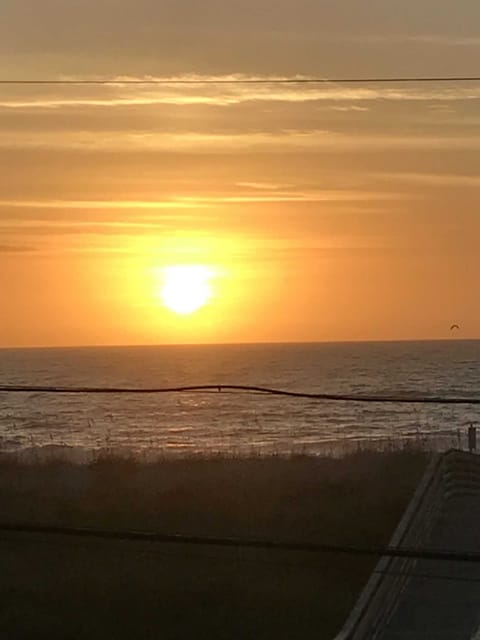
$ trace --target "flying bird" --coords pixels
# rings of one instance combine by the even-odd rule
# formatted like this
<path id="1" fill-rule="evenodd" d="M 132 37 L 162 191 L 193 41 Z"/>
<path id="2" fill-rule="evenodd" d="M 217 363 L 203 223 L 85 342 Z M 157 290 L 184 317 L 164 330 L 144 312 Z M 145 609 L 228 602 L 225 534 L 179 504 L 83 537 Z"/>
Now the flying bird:
<path id="1" fill-rule="evenodd" d="M 450 327 L 450 331 L 456 330 L 460 330 L 460 326 L 457 324 L 452 324 Z"/>

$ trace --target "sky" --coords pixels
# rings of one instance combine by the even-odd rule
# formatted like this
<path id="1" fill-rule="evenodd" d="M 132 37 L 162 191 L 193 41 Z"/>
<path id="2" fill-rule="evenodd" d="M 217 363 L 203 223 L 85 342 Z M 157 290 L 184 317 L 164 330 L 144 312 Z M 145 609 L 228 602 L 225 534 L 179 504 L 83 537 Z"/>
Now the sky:
<path id="1" fill-rule="evenodd" d="M 458 337 L 480 338 L 480 298 L 478 291 L 480 224 L 480 83 L 339 84 L 306 85 L 202 84 L 203 80 L 333 77 L 480 75 L 480 4 L 475 0 L 371 0 L 365 4 L 354 0 L 212 0 L 202 3 L 191 0 L 2 0 L 0 27 L 1 79 L 116 79 L 115 85 L 0 85 L 0 346 L 38 346 L 283 341 L 438 339 L 451 337 L 450 324 L 459 323 Z M 209 297 L 196 312 L 181 315 L 164 303 L 165 277 L 179 266 L 208 274 Z M 198 84 L 127 85 L 131 79 L 198 80 Z"/>

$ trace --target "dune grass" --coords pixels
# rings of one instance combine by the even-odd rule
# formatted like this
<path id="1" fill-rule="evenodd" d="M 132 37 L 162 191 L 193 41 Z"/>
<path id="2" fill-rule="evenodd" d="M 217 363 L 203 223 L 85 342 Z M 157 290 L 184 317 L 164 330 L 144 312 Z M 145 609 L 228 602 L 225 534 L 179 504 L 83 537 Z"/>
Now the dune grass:
<path id="1" fill-rule="evenodd" d="M 0 559 L 0 636 L 11 638 L 162 638 L 166 639 L 201 638 L 331 638 L 342 625 L 376 560 L 312 553 L 227 549 L 54 538 L 40 535 L 2 534 Z M 48 462 L 25 462 L 13 457 L 0 457 L 0 520 L 46 523 L 72 526 L 144 530 L 214 536 L 253 537 L 363 545 L 387 543 L 426 465 L 427 453 L 407 450 L 383 453 L 363 451 L 340 459 L 304 456 L 253 458 L 205 458 L 167 459 L 149 463 L 104 455 L 85 466 L 59 459 Z"/>

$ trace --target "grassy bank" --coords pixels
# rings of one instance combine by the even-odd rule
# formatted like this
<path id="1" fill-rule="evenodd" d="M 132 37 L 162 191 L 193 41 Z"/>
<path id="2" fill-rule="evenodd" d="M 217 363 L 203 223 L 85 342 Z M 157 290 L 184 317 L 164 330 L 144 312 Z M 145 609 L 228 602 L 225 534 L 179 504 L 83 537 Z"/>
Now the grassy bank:
<path id="1" fill-rule="evenodd" d="M 80 540 L 2 534 L 0 558 L 0 636 L 12 638 L 194 638 L 330 638 L 339 629 L 375 562 L 366 558 L 250 550 L 239 550 Z M 234 459 L 174 459 L 147 463 L 104 456 L 86 466 L 59 460 L 46 463 L 26 463 L 10 457 L 0 458 L 0 508 L 3 520 L 48 523 L 87 527 L 121 528 L 214 536 L 244 536 L 363 545 L 387 543 L 425 467 L 426 453 L 407 451 L 390 453 L 363 452 L 340 459 L 306 457 Z"/>

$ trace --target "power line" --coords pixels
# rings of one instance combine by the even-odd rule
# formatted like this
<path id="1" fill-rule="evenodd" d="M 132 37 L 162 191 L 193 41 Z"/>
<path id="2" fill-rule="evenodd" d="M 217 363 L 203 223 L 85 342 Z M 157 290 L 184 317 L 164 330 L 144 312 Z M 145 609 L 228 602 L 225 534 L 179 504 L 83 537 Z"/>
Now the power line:
<path id="1" fill-rule="evenodd" d="M 262 565 L 288 567 L 293 569 L 298 566 L 298 560 L 287 560 L 283 557 L 275 556 L 264 557 L 257 554 L 253 557 L 244 554 L 227 557 L 223 554 L 202 552 L 201 555 L 195 554 L 186 554 L 184 549 L 181 553 L 151 545 L 147 548 L 135 546 L 128 547 L 128 553 L 143 557 L 147 556 L 155 558 L 166 558 L 171 561 L 179 558 L 186 559 L 203 560 L 208 559 L 209 562 L 224 565 L 229 564 L 238 568 L 239 564 L 253 564 L 257 569 L 260 563 Z M 387 577 L 396 577 L 416 579 L 479 584 L 480 577 L 468 575 L 457 575 L 425 571 L 411 570 L 397 570 L 390 568 L 386 569 L 374 569 L 371 574 Z M 60 543 L 63 548 L 87 550 L 91 548 L 90 543 L 84 538 L 74 541 L 73 536 L 59 543 L 58 539 L 53 535 L 46 538 L 30 538 L 28 543 L 53 545 L 58 551 Z M 14 538 L 1 536 L 0 543 L 10 542 L 25 545 L 25 538 Z M 110 546 L 109 551 L 125 554 L 125 547 Z"/>
<path id="2" fill-rule="evenodd" d="M 267 539 L 218 537 L 172 534 L 153 532 L 130 531 L 56 526 L 51 525 L 16 523 L 0 523 L 0 531 L 10 533 L 42 534 L 66 537 L 74 537 L 135 542 L 239 548 L 245 548 L 276 551 L 288 551 L 382 557 L 403 558 L 468 563 L 480 563 L 480 552 L 460 552 L 449 550 L 437 550 L 407 547 L 359 546 L 301 542 L 292 542 Z"/>
<path id="3" fill-rule="evenodd" d="M 206 78 L 202 79 L 182 78 L 122 79 L 109 78 L 102 79 L 0 79 L 0 85 L 210 85 L 260 84 L 273 85 L 281 84 L 292 85 L 319 84 L 350 84 L 407 83 L 437 83 L 480 82 L 480 76 L 444 76 L 406 77 L 373 77 L 355 78 L 351 77 L 341 78 L 320 78 L 316 77 L 298 78 Z"/>
<path id="4" fill-rule="evenodd" d="M 205 385 L 196 385 L 150 388 L 114 387 L 74 387 L 52 386 L 12 385 L 0 385 L 0 393 L 68 394 L 159 394 L 182 393 L 209 393 L 213 391 L 251 394 L 267 396 L 283 396 L 301 399 L 335 402 L 382 403 L 409 404 L 465 405 L 480 405 L 480 398 L 428 396 L 365 395 L 317 393 L 284 390 L 260 386 L 233 384 L 209 384 Z"/>
<path id="5" fill-rule="evenodd" d="M 409 571 L 376 570 L 375 569 L 372 573 L 376 575 L 380 575 L 390 577 L 399 577 L 421 579 L 459 582 L 474 583 L 480 583 L 480 578 L 467 576 L 430 573 L 425 572 Z"/>
<path id="6" fill-rule="evenodd" d="M 260 557 L 256 554 L 253 558 L 245 554 L 228 557 L 223 554 L 202 552 L 201 555 L 195 554 L 185 554 L 184 549 L 181 553 L 182 559 L 208 559 L 208 561 L 223 565 L 228 564 L 238 567 L 239 563 L 243 564 L 254 564 L 257 568 L 259 564 L 271 566 L 280 566 L 294 568 L 298 566 L 296 561 L 285 560 L 285 558 L 280 559 L 279 556 Z M 480 583 L 480 577 L 464 575 L 457 575 L 424 571 L 413 570 L 397 570 L 389 568 L 387 569 L 373 569 L 372 574 L 388 577 L 396 577 L 455 582 Z M 73 535 L 60 543 L 55 536 L 49 536 L 45 538 L 30 538 L 29 542 L 36 544 L 43 544 L 52 545 L 58 550 L 61 543 L 63 548 L 87 550 L 91 548 L 89 542 L 84 538 L 74 541 Z M 172 550 L 161 549 L 157 546 L 148 548 L 133 546 L 128 548 L 128 553 L 143 556 L 167 558 L 170 560 L 180 558 L 179 553 Z M 0 542 L 14 542 L 22 545 L 26 542 L 24 538 L 1 537 Z M 115 551 L 124 554 L 126 548 L 110 547 L 108 551 Z M 13 532 L 8 530 L 6 535 Z M 117 539 L 118 543 L 123 541 Z"/>

